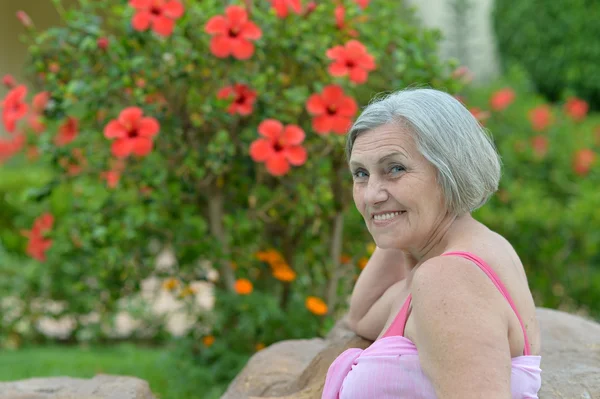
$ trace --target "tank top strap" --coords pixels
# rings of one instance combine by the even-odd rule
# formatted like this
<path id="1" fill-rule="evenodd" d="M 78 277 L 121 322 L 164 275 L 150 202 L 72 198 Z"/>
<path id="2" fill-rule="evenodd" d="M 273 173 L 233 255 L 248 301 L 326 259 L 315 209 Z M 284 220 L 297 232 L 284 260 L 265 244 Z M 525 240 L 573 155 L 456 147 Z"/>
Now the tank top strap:
<path id="1" fill-rule="evenodd" d="M 390 336 L 404 336 L 404 331 L 406 323 L 408 316 L 408 312 L 411 302 L 412 296 L 409 294 L 402 307 L 386 331 L 382 336 L 382 338 Z"/>
<path id="2" fill-rule="evenodd" d="M 508 302 L 518 319 L 524 336 L 524 349 L 523 353 L 527 356 L 530 355 L 530 348 L 528 337 L 523 323 L 519 313 L 508 291 L 497 275 L 489 265 L 482 259 L 472 253 L 460 251 L 455 251 L 442 254 L 442 256 L 458 256 L 466 259 L 477 265 L 480 269 L 484 271 Z"/>

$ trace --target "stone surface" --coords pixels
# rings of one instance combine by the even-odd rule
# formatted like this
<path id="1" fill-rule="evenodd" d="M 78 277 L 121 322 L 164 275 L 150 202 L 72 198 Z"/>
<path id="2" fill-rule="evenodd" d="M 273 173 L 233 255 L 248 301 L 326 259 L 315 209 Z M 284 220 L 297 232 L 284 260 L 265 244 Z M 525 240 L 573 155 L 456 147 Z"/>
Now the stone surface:
<path id="1" fill-rule="evenodd" d="M 44 378 L 35 378 L 12 382 L 0 382 L 0 399 L 156 399 L 152 393 L 147 382 L 137 378 L 120 376 L 104 375 L 98 375 L 91 379 L 84 379 L 64 377 Z"/>
<path id="2" fill-rule="evenodd" d="M 365 348 L 371 343 L 358 337 L 350 332 L 342 319 L 325 339 L 295 340 L 280 342 L 254 355 L 243 370 L 233 381 L 221 399 L 281 398 L 290 399 L 320 399 L 327 369 L 333 360 L 346 349 L 352 347 Z M 600 324 L 588 320 L 581 317 L 550 309 L 538 308 L 537 313 L 542 332 L 542 387 L 539 393 L 539 399 L 600 399 Z"/>

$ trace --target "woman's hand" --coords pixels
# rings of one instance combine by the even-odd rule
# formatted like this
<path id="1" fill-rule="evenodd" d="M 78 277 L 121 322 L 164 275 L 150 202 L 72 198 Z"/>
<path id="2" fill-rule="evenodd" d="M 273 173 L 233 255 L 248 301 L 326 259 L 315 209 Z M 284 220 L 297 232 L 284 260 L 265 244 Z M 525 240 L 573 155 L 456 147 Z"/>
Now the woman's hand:
<path id="1" fill-rule="evenodd" d="M 394 299 L 395 290 L 391 289 L 406 277 L 406 262 L 405 255 L 401 250 L 376 248 L 374 252 L 359 277 L 352 293 L 347 321 L 349 327 L 357 334 L 371 340 L 375 340 L 383 328 L 389 316 L 391 303 Z"/>

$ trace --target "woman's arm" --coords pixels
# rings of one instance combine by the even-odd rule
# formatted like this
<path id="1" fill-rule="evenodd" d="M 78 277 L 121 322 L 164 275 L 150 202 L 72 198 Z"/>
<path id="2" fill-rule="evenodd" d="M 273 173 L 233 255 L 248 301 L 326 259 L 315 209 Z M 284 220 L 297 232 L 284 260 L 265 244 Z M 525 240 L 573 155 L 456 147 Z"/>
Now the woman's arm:
<path id="1" fill-rule="evenodd" d="M 374 252 L 359 277 L 352 293 L 347 321 L 348 325 L 355 333 L 371 340 L 375 340 L 382 330 L 389 315 L 391 303 L 393 299 L 393 292 L 388 289 L 405 278 L 404 254 L 401 250 L 376 248 Z"/>

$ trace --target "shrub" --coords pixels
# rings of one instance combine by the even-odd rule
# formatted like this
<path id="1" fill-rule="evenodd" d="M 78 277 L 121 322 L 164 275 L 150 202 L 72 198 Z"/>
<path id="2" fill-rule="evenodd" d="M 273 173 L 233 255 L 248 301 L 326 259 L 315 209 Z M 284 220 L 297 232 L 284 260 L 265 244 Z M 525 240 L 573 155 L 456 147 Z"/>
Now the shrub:
<path id="1" fill-rule="evenodd" d="M 574 1 L 564 0 L 539 3 L 532 0 L 517 2 L 506 0 L 497 0 L 493 13 L 493 23 L 502 60 L 505 67 L 514 63 L 521 64 L 530 75 L 537 89 L 553 102 L 563 99 L 565 92 L 575 93 L 587 101 L 595 109 L 600 109 L 600 82 L 595 78 L 600 72 L 600 44 L 597 39 L 600 35 L 600 26 L 597 22 L 597 17 L 600 13 L 600 3 L 594 1 L 578 0 Z"/>

